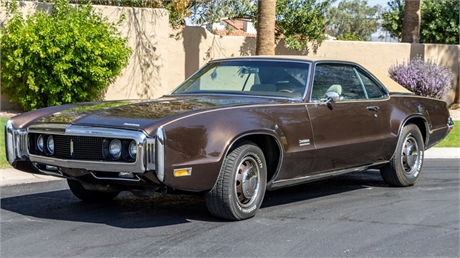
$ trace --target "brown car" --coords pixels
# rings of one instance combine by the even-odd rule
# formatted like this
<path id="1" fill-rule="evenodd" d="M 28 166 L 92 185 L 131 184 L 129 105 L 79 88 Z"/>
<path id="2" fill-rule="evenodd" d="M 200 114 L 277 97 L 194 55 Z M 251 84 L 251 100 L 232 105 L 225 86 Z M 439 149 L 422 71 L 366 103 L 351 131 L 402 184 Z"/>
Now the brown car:
<path id="1" fill-rule="evenodd" d="M 266 191 L 308 182 L 336 175 L 373 168 L 380 169 L 383 180 L 391 186 L 409 186 L 415 184 L 422 171 L 424 151 L 445 138 L 453 126 L 446 103 L 442 101 L 413 95 L 385 76 L 378 75 L 356 63 L 336 60 L 277 56 L 233 58 L 211 61 L 184 82 L 169 95 L 153 100 L 128 100 L 73 104 L 45 108 L 25 113 L 12 118 L 6 123 L 6 147 L 8 162 L 19 170 L 67 178 L 71 192 L 83 201 L 108 201 L 117 196 L 120 191 L 129 191 L 138 196 L 147 196 L 157 192 L 188 192 L 203 193 L 210 213 L 218 217 L 238 221 L 254 216 L 262 203 Z"/>

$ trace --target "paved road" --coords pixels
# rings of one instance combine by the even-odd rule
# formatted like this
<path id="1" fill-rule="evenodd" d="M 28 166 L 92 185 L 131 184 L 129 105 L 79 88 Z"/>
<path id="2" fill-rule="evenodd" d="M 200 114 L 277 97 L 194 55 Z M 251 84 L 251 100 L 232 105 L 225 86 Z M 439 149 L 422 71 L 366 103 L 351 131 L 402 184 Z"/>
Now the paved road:
<path id="1" fill-rule="evenodd" d="M 252 257 L 256 256 L 285 257 L 379 257 L 428 256 L 459 257 L 459 159 L 434 160 L 428 159 L 421 179 L 416 186 L 407 188 L 391 188 L 382 183 L 378 171 L 351 174 L 325 181 L 289 188 L 267 193 L 263 206 L 254 219 L 238 222 L 231 222 L 215 219 L 207 213 L 203 200 L 197 196 L 158 196 L 140 200 L 126 193 L 109 204 L 88 204 L 80 202 L 70 194 L 64 181 L 57 181 L 7 186 L 1 188 L 1 257 L 128 257 L 163 256 L 186 257 Z"/>

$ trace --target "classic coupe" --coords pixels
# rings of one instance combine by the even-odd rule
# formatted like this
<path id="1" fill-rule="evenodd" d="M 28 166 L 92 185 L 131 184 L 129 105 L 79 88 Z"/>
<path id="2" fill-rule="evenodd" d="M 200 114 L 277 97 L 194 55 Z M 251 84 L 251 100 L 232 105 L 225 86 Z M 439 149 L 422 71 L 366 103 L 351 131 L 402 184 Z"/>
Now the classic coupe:
<path id="1" fill-rule="evenodd" d="M 6 125 L 5 135 L 7 159 L 12 166 L 22 171 L 66 178 L 71 192 L 82 201 L 110 201 L 122 191 L 129 191 L 138 196 L 149 196 L 157 192 L 203 194 L 207 208 L 212 215 L 229 220 L 240 220 L 253 217 L 261 206 L 266 191 L 313 181 L 337 175 L 369 169 L 379 169 L 384 182 L 391 186 L 413 186 L 421 175 L 425 151 L 445 138 L 454 126 L 445 101 L 414 95 L 386 76 L 356 63 L 347 61 L 299 56 L 273 56 L 269 57 L 245 57 L 214 60 L 205 65 L 180 85 L 170 94 L 154 100 L 126 100 L 72 104 L 50 107 L 24 113 L 10 119 Z"/>

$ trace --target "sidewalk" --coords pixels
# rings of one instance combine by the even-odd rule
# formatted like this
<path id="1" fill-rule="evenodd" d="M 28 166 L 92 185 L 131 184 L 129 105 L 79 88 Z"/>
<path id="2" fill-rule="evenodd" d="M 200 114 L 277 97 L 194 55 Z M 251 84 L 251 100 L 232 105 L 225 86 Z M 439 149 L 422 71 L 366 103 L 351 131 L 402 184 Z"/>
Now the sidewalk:
<path id="1" fill-rule="evenodd" d="M 8 169 L 0 169 L 0 186 L 4 186 L 11 185 L 31 183 L 38 182 L 52 181 L 59 180 L 64 180 L 57 177 L 42 175 L 37 175 L 19 171 L 13 168 Z M 460 159 L 460 148 L 432 148 L 425 152 L 425 159 Z"/>

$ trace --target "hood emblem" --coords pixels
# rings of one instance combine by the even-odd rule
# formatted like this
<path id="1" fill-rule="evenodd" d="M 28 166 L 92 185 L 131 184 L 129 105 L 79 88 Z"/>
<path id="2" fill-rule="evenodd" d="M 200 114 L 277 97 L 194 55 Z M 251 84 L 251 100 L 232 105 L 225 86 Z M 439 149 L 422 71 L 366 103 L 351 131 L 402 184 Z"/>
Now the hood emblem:
<path id="1" fill-rule="evenodd" d="M 139 124 L 129 123 L 125 123 L 122 125 L 129 126 L 134 126 L 138 127 L 141 125 Z"/>

